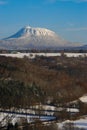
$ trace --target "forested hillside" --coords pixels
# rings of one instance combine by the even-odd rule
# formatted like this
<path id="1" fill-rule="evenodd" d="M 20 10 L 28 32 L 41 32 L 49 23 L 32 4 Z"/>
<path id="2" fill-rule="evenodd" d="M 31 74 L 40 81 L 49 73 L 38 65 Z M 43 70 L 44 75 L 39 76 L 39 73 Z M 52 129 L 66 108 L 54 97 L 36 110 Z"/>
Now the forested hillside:
<path id="1" fill-rule="evenodd" d="M 67 58 L 66 56 L 56 57 L 37 57 L 34 59 L 27 59 L 29 58 L 25 57 L 22 59 L 7 57 L 1 56 L 0 59 L 0 104 L 2 107 L 13 106 L 19 107 L 21 104 L 24 108 L 32 104 L 30 103 L 36 103 L 40 102 L 47 103 L 48 98 L 50 98 L 51 102 L 52 103 L 56 104 L 75 100 L 84 94 L 87 93 L 87 59 L 86 57 L 82 58 L 81 57 L 75 58 Z M 7 103 L 6 99 L 8 99 Z"/>

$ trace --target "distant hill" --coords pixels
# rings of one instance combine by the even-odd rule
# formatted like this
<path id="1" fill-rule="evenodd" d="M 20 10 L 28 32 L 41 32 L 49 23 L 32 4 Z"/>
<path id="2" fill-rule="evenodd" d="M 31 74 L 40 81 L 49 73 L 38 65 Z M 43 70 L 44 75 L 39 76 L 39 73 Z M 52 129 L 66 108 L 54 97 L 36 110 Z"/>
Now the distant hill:
<path id="1" fill-rule="evenodd" d="M 18 32 L 11 36 L 2 40 L 0 40 L 0 48 L 5 49 L 35 49 L 39 50 L 44 49 L 54 49 L 65 48 L 69 48 L 70 46 L 70 48 L 79 46 L 78 44 L 72 43 L 70 42 L 65 40 L 59 36 L 54 32 L 50 30 L 43 28 L 33 28 L 29 26 L 27 26 L 23 28 L 18 31 Z"/>

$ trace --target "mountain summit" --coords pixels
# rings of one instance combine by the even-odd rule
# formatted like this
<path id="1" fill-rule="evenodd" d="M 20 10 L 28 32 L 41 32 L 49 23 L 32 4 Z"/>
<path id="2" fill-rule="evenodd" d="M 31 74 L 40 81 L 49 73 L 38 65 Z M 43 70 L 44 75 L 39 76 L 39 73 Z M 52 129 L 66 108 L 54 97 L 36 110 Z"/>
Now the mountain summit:
<path id="1" fill-rule="evenodd" d="M 55 32 L 52 31 L 44 28 L 33 28 L 29 26 L 25 26 L 25 27 L 21 29 L 15 34 L 9 37 L 10 38 L 21 38 L 33 36 L 52 36 L 56 35 Z M 7 39 L 8 39 L 8 38 L 7 37 Z"/>
<path id="2" fill-rule="evenodd" d="M 11 36 L 2 40 L 0 40 L 0 48 L 9 49 L 57 49 L 63 47 L 72 47 L 73 45 L 72 43 L 65 40 L 61 38 L 54 32 L 50 30 L 43 28 L 33 28 L 29 26 L 25 26 L 27 27 L 24 27 L 18 31 L 18 32 Z"/>

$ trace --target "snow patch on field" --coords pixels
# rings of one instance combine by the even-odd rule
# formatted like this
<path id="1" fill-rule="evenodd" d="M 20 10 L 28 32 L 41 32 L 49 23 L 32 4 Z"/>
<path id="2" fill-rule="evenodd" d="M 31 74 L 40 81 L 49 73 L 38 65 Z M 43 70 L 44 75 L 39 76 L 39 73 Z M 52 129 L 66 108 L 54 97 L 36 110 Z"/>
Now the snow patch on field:
<path id="1" fill-rule="evenodd" d="M 67 120 L 63 122 L 57 123 L 58 127 L 58 128 L 62 129 L 65 124 L 73 123 L 74 127 L 83 128 L 85 129 L 83 130 L 87 130 L 87 116 L 83 116 L 85 117 L 81 117 L 80 119 L 74 121 L 72 120 Z"/>
<path id="2" fill-rule="evenodd" d="M 40 119 L 42 121 L 46 121 L 55 120 L 55 117 L 53 116 L 44 116 L 43 114 L 43 116 L 28 114 L 19 114 L 13 113 L 9 113 L 5 112 L 7 113 L 3 112 L 5 113 L 1 112 L 0 115 L 0 123 L 3 127 L 4 126 L 10 122 L 10 123 L 15 124 L 16 122 L 20 122 L 22 119 L 27 120 L 28 124 L 29 123 L 36 120 L 36 119 Z"/>
<path id="3" fill-rule="evenodd" d="M 67 112 L 76 113 L 80 112 L 79 111 L 78 109 L 74 108 L 67 108 Z"/>
<path id="4" fill-rule="evenodd" d="M 79 127 L 80 128 L 85 128 L 83 129 L 87 130 L 87 116 L 85 117 L 84 117 L 78 120 L 74 121 L 75 126 Z"/>
<path id="5" fill-rule="evenodd" d="M 85 95 L 79 98 L 81 102 L 86 103 L 87 103 L 87 95 Z"/>

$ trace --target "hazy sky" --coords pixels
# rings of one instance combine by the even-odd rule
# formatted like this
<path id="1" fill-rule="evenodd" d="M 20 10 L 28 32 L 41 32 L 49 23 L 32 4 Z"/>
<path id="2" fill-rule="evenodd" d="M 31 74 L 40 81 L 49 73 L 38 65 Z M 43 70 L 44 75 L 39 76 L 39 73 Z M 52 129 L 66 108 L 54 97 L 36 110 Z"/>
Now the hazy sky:
<path id="1" fill-rule="evenodd" d="M 0 38 L 6 37 L 16 32 L 21 28 L 28 25 L 32 27 L 40 27 L 47 28 L 54 31 L 59 35 L 65 39 L 71 41 L 78 42 L 82 42 L 87 44 L 87 0 L 0 0 Z"/>

